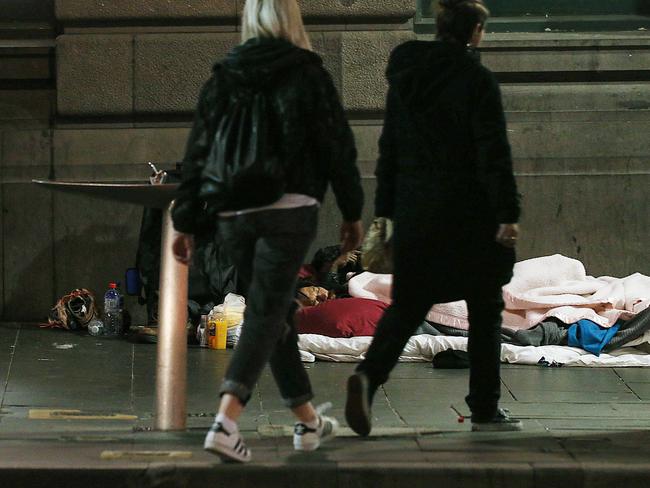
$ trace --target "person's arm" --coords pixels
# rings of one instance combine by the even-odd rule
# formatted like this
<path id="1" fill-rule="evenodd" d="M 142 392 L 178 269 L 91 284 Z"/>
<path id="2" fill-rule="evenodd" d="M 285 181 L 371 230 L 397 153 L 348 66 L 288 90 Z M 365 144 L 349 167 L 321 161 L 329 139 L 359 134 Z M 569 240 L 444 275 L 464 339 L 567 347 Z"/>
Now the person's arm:
<path id="1" fill-rule="evenodd" d="M 485 71 L 482 82 L 478 85 L 477 100 L 473 120 L 473 130 L 477 152 L 478 175 L 486 190 L 489 202 L 499 224 L 516 224 L 520 216 L 519 196 L 513 170 L 511 150 L 507 135 L 507 130 L 500 89 L 497 81 L 490 72 Z"/>
<path id="2" fill-rule="evenodd" d="M 172 212 L 174 227 L 177 231 L 187 234 L 196 234 L 199 216 L 202 209 L 202 203 L 198 197 L 201 181 L 201 175 L 211 148 L 213 137 L 208 118 L 209 106 L 213 101 L 214 80 L 210 79 L 205 85 L 201 91 L 192 129 L 189 136 L 183 161 L 182 176 L 182 181 L 179 187 Z"/>
<path id="3" fill-rule="evenodd" d="M 361 217 L 364 201 L 364 195 L 359 171 L 357 165 L 357 152 L 354 137 L 332 79 L 328 72 L 323 70 L 323 80 L 321 88 L 319 116 L 322 123 L 319 136 L 322 143 L 320 147 L 329 148 L 329 179 L 339 208 L 343 217 L 341 228 L 341 254 L 346 253 L 358 248 L 361 244 L 363 239 L 363 227 L 361 221 Z"/>
<path id="4" fill-rule="evenodd" d="M 319 116 L 322 123 L 320 130 L 321 147 L 329 153 L 328 158 L 330 183 L 345 222 L 355 222 L 360 220 L 364 202 L 364 197 L 359 170 L 357 166 L 357 152 L 355 140 L 340 100 L 338 93 L 331 77 L 327 71 L 323 70 Z"/>

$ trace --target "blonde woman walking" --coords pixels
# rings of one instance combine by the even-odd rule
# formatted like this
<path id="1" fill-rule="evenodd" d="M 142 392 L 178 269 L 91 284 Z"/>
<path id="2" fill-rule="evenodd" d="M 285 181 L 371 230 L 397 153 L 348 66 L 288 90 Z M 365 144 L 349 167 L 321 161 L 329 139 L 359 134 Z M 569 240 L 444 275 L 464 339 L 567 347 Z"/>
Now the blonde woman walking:
<path id="1" fill-rule="evenodd" d="M 309 379 L 300 360 L 296 331 L 290 319 L 297 276 L 317 229 L 319 207 L 330 182 L 343 217 L 341 228 L 342 253 L 360 246 L 363 233 L 360 221 L 363 199 L 353 137 L 331 77 L 323 67 L 321 58 L 313 52 L 295 0 L 247 0 L 243 14 L 243 43 L 232 50 L 223 61 L 216 64 L 213 75 L 203 88 L 185 159 L 183 180 L 173 213 L 176 230 L 182 233 L 175 242 L 175 255 L 182 262 L 189 262 L 192 256 L 193 235 L 216 223 L 217 231 L 238 270 L 238 275 L 247 291 L 247 304 L 242 333 L 220 389 L 221 400 L 217 417 L 206 437 L 204 447 L 227 461 L 246 462 L 251 461 L 251 453 L 238 429 L 238 421 L 265 366 L 269 363 L 282 397 L 296 418 L 293 441 L 296 450 L 316 450 L 324 440 L 334 437 L 338 424 L 335 419 L 324 415 L 311 404 L 313 394 Z"/>

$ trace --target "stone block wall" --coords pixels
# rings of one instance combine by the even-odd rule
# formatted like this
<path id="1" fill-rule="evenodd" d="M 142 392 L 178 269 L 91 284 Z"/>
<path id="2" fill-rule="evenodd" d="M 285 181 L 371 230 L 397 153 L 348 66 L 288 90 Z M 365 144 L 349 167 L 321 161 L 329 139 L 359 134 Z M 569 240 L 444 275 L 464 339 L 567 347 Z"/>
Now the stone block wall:
<path id="1" fill-rule="evenodd" d="M 142 180 L 148 177 L 147 161 L 154 161 L 162 167 L 170 167 L 182 158 L 199 89 L 209 75 L 212 64 L 240 41 L 238 17 L 244 2 L 232 0 L 179 2 L 168 0 L 126 1 L 56 0 L 55 9 L 59 33 L 50 65 L 55 71 L 49 78 L 56 89 L 47 91 L 47 103 L 31 91 L 13 111 L 26 112 L 33 106 L 50 113 L 41 127 L 23 134 L 9 122 L 4 135 L 6 150 L 18 155 L 2 157 L 4 174 L 2 184 L 5 213 L 3 226 L 4 278 L 1 320 L 41 320 L 55 299 L 72 288 L 84 286 L 101 292 L 110 280 L 121 279 L 124 269 L 134 264 L 141 213 L 138 208 L 43 191 L 30 183 L 31 178 L 52 178 L 78 180 Z M 415 0 L 305 1 L 301 3 L 313 43 L 333 75 L 358 136 L 368 198 L 371 202 L 374 184 L 370 176 L 375 157 L 385 90 L 383 71 L 391 48 L 414 36 L 410 21 L 415 11 Z M 336 243 L 340 219 L 331 196 L 323 210 L 322 225 L 315 247 Z M 38 297 L 27 310 L 17 306 L 27 285 L 33 283 L 38 274 Z M 372 209 L 368 205 L 365 218 L 370 221 Z M 21 152 L 20 146 L 30 146 L 30 153 Z M 27 124 L 33 124 L 32 114 L 26 114 Z M 38 232 L 43 239 L 29 239 Z M 12 94 L 6 93 L 7 104 Z"/>
<path id="2" fill-rule="evenodd" d="M 581 260 L 591 275 L 625 276 L 635 272 L 650 274 L 649 248 L 650 232 L 650 150 L 645 133 L 650 127 L 650 86 L 647 68 L 650 54 L 650 36 L 643 32 L 636 33 L 493 35 L 485 42 L 483 61 L 501 77 L 518 182 L 523 198 L 523 240 L 518 253 L 523 258 L 559 253 Z"/>
<path id="3" fill-rule="evenodd" d="M 32 178 L 47 178 L 50 174 L 52 131 L 51 123 L 55 108 L 54 71 L 52 63 L 55 42 L 51 39 L 27 40 L 6 38 L 0 45 L 0 321 L 16 317 L 34 318 L 45 315 L 51 304 L 53 290 L 52 195 L 36 188 L 30 182 Z M 31 17 L 23 4 L 10 2 L 8 9 L 31 25 L 43 14 L 37 8 L 31 12 L 35 17 Z"/>
<path id="4" fill-rule="evenodd" d="M 31 179 L 51 177 L 76 180 L 143 180 L 149 175 L 147 160 L 169 167 L 182 158 L 197 94 L 213 63 L 239 41 L 238 20 L 242 0 L 185 1 L 167 0 L 56 0 L 56 21 L 60 35 L 37 46 L 20 45 L 22 56 L 6 56 L 19 64 L 17 70 L 0 61 L 0 226 L 2 233 L 0 249 L 0 320 L 41 320 L 57 296 L 82 285 L 101 292 L 110 280 L 121 279 L 124 269 L 134 264 L 141 213 L 138 208 L 46 192 L 30 184 Z M 650 36 L 643 32 L 591 34 L 494 34 L 487 37 L 483 51 L 484 61 L 501 78 L 518 181 L 524 197 L 523 238 L 519 251 L 520 259 L 559 252 L 582 260 L 591 274 L 625 275 L 637 271 L 648 274 L 650 149 L 645 134 L 650 125 L 650 77 L 646 68 L 650 52 Z M 383 74 L 389 52 L 395 45 L 414 37 L 411 21 L 416 0 L 303 0 L 302 5 L 315 50 L 321 54 L 337 85 L 356 135 L 366 197 L 365 222 L 372 218 L 375 181 L 373 177 L 386 87 Z M 331 194 L 326 200 L 314 249 L 337 242 L 339 216 Z M 21 306 L 28 291 L 31 305 Z"/>

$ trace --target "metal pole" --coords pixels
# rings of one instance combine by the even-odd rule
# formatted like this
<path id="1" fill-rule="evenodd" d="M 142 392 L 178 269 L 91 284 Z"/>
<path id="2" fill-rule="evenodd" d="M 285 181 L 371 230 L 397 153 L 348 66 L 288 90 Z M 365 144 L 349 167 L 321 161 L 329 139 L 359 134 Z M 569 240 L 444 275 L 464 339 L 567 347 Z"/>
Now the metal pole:
<path id="1" fill-rule="evenodd" d="M 188 282 L 188 266 L 180 263 L 173 256 L 172 244 L 176 235 L 171 219 L 171 209 L 172 204 L 163 213 L 159 309 L 159 320 L 157 354 L 155 429 L 163 431 L 184 430 L 186 426 L 187 337 L 187 304 Z"/>

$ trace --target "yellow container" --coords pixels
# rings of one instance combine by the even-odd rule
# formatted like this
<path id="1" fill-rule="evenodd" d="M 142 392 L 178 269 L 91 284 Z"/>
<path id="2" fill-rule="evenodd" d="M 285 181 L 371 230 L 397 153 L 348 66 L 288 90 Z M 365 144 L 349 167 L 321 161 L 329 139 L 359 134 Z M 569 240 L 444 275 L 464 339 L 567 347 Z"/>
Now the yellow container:
<path id="1" fill-rule="evenodd" d="M 228 325 L 226 319 L 221 316 L 217 316 L 208 322 L 208 347 L 211 349 L 226 349 L 227 343 L 227 333 Z"/>
<path id="2" fill-rule="evenodd" d="M 216 335 L 215 333 L 216 341 L 216 345 L 215 349 L 226 349 L 227 345 L 227 336 L 228 324 L 226 318 L 218 318 L 216 321 Z"/>

